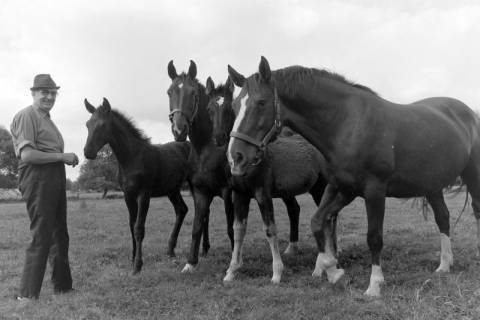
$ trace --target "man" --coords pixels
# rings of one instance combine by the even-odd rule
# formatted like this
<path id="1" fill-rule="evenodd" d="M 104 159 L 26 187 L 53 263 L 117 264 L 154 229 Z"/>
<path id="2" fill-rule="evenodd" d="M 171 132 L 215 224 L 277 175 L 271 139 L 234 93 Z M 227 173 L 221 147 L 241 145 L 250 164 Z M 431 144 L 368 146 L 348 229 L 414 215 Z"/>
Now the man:
<path id="1" fill-rule="evenodd" d="M 33 99 L 33 104 L 17 113 L 14 118 L 11 127 L 15 151 L 19 161 L 19 188 L 25 201 L 30 221 L 32 240 L 26 251 L 26 255 L 18 300 L 38 299 L 44 277 L 47 260 L 50 253 L 50 262 L 52 269 L 52 282 L 55 293 L 62 293 L 72 290 L 72 280 L 68 257 L 69 238 L 66 219 L 66 187 L 65 164 L 74 166 L 78 164 L 78 157 L 73 153 L 64 153 L 64 142 L 60 132 L 50 118 L 50 111 L 54 105 L 59 87 L 55 83 L 49 74 L 40 74 L 35 77 L 31 92 Z"/>

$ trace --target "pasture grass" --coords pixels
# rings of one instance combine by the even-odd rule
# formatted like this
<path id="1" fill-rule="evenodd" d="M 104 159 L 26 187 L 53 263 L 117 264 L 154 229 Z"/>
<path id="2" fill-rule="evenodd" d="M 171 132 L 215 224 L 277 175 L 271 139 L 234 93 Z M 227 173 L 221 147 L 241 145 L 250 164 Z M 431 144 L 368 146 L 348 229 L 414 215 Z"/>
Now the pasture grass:
<path id="1" fill-rule="evenodd" d="M 380 299 L 367 298 L 362 294 L 368 285 L 370 273 L 370 256 L 366 243 L 366 218 L 363 200 L 358 199 L 342 211 L 339 218 L 338 234 L 341 251 L 339 262 L 346 271 L 346 278 L 335 286 L 311 277 L 316 257 L 316 247 L 310 232 L 310 217 L 316 208 L 310 197 L 303 195 L 297 198 L 302 208 L 300 224 L 300 253 L 295 256 L 283 256 L 285 271 L 280 285 L 271 285 L 271 257 L 257 206 L 252 201 L 244 250 L 244 265 L 235 281 L 223 285 L 222 279 L 231 257 L 222 201 L 215 198 L 211 208 L 210 227 L 211 248 L 209 254 L 201 258 L 196 274 L 180 274 L 186 260 L 190 243 L 193 212 L 192 197 L 184 197 L 190 209 L 181 231 L 176 250 L 177 257 L 169 258 L 166 254 L 167 241 L 174 218 L 172 206 L 166 198 L 152 199 L 147 222 L 144 244 L 144 264 L 142 272 L 135 276 L 131 275 L 131 244 L 127 210 L 122 199 L 69 201 L 70 256 L 75 292 L 54 296 L 49 281 L 50 271 L 48 267 L 39 301 L 21 305 L 13 300 L 18 285 L 24 257 L 24 250 L 29 240 L 28 220 L 23 203 L 0 203 L 0 319 L 461 319 L 480 319 L 480 261 L 476 257 L 475 241 L 476 225 L 469 206 L 453 233 L 454 265 L 451 274 L 434 274 L 439 262 L 440 243 L 436 225 L 431 214 L 428 221 L 408 202 L 388 198 L 384 232 L 383 269 L 386 282 Z M 289 225 L 285 207 L 280 201 L 275 200 L 276 218 L 282 251 L 287 247 Z M 446 200 L 451 212 L 452 225 L 463 205 L 464 194 Z"/>

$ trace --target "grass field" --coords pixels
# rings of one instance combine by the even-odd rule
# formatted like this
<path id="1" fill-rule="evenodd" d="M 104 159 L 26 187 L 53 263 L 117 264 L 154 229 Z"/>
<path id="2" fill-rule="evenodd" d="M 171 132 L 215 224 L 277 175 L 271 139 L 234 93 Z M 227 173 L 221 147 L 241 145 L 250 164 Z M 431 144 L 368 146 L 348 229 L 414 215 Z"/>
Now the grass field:
<path id="1" fill-rule="evenodd" d="M 454 266 L 451 274 L 439 275 L 434 273 L 439 261 L 439 236 L 431 213 L 428 221 L 408 202 L 392 199 L 388 199 L 384 233 L 383 269 L 386 282 L 381 299 L 363 297 L 363 291 L 367 288 L 370 274 L 370 256 L 366 243 L 366 220 L 363 201 L 358 199 L 340 213 L 339 223 L 340 265 L 346 269 L 347 278 L 341 284 L 333 286 L 322 280 L 311 278 L 316 256 L 316 248 L 310 232 L 309 221 L 315 207 L 311 198 L 304 196 L 297 197 L 302 208 L 300 231 L 300 254 L 293 257 L 284 257 L 285 271 L 280 285 L 271 285 L 271 258 L 257 206 L 252 203 L 244 249 L 244 265 L 234 283 L 223 285 L 222 279 L 230 260 L 230 251 L 221 199 L 215 200 L 211 208 L 210 233 L 212 247 L 207 257 L 201 258 L 196 274 L 183 275 L 180 271 L 185 263 L 189 247 L 193 212 L 192 198 L 188 195 L 185 199 L 190 209 L 180 234 L 175 258 L 166 257 L 167 238 L 174 220 L 173 209 L 166 198 L 153 199 L 147 220 L 146 237 L 144 243 L 144 264 L 142 273 L 136 277 L 130 274 L 130 261 L 131 245 L 127 211 L 122 199 L 102 200 L 90 199 L 82 201 L 69 201 L 70 257 L 76 292 L 58 296 L 52 294 L 48 268 L 40 299 L 25 306 L 20 306 L 12 299 L 18 285 L 24 257 L 24 250 L 29 240 L 27 215 L 23 203 L 0 203 L 0 319 L 480 319 L 480 261 L 475 256 L 475 222 L 469 206 L 453 233 Z M 275 200 L 276 216 L 282 251 L 288 243 L 288 220 L 284 205 Z M 464 194 L 448 200 L 452 225 L 464 202 Z"/>

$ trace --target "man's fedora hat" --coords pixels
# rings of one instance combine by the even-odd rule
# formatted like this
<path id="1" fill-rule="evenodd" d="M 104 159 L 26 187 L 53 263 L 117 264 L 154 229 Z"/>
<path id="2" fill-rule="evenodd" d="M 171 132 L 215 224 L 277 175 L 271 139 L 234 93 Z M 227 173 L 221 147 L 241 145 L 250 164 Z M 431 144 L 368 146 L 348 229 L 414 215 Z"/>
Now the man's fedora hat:
<path id="1" fill-rule="evenodd" d="M 35 76 L 33 84 L 33 87 L 29 88 L 33 91 L 33 90 L 48 89 L 59 89 L 60 87 L 56 85 L 56 84 L 51 77 L 50 74 L 39 74 Z"/>

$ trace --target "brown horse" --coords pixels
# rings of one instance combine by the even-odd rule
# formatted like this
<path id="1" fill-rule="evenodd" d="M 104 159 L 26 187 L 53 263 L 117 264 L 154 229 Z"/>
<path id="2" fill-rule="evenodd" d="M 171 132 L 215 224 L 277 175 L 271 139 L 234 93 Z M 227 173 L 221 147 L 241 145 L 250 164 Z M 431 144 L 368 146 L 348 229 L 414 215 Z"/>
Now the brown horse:
<path id="1" fill-rule="evenodd" d="M 280 282 L 283 269 L 283 263 L 279 251 L 274 218 L 272 198 L 282 198 L 287 207 L 287 211 L 290 221 L 290 243 L 284 253 L 297 253 L 299 213 L 300 208 L 294 196 L 307 192 L 312 195 L 314 201 L 318 206 L 327 183 L 323 176 L 325 168 L 325 161 L 320 153 L 301 136 L 290 133 L 286 136 L 282 134 L 276 141 L 265 148 L 264 153 L 254 164 L 248 168 L 248 172 L 240 177 L 233 177 L 234 200 L 235 216 L 240 216 L 245 226 L 247 221 L 250 199 L 254 198 L 258 204 L 266 230 L 267 239 L 270 245 L 273 259 L 273 271 L 272 282 L 276 283 Z M 220 86 L 216 88 L 211 78 L 208 78 L 206 89 L 210 101 L 208 107 L 213 126 L 213 133 L 216 141 L 225 142 L 231 131 L 235 120 L 231 96 L 234 90 L 228 86 Z M 231 281 L 241 266 L 241 262 L 230 265 L 224 280 Z M 242 243 L 240 242 L 236 249 L 241 259 Z M 235 233 L 236 242 L 240 239 Z M 238 228 L 239 232 L 242 232 L 242 228 Z M 229 77 L 227 84 L 231 82 Z"/>
<path id="2" fill-rule="evenodd" d="M 343 274 L 343 270 L 337 269 L 332 237 L 332 220 L 340 210 L 358 196 L 365 198 L 368 224 L 367 242 L 372 256 L 372 271 L 369 286 L 365 293 L 372 296 L 380 296 L 380 286 L 384 281 L 380 263 L 383 240 L 383 228 L 385 197 L 412 197 L 425 196 L 432 207 L 440 231 L 441 245 L 440 267 L 436 271 L 448 271 L 453 262 L 449 234 L 449 213 L 444 201 L 442 190 L 459 176 L 464 180 L 471 195 L 474 214 L 480 227 L 480 143 L 479 120 L 473 111 L 460 101 L 450 98 L 429 98 L 407 105 L 395 104 L 380 97 L 367 87 L 351 83 L 342 76 L 323 70 L 293 66 L 271 72 L 267 59 L 262 57 L 258 72 L 247 79 L 229 66 L 229 73 L 235 84 L 242 87 L 242 91 L 234 101 L 238 114 L 229 144 L 229 159 L 234 176 L 243 174 L 251 163 L 257 161 L 259 149 L 273 140 L 282 124 L 289 126 L 304 137 L 320 150 L 327 162 L 327 179 L 329 183 L 320 205 L 311 222 L 311 226 L 319 251 L 313 275 L 318 276 L 325 271 L 330 281 L 335 283 Z M 477 243 L 480 247 L 480 228 L 477 235 Z"/>
<path id="3" fill-rule="evenodd" d="M 167 196 L 174 207 L 176 218 L 175 224 L 168 242 L 168 255 L 173 256 L 179 232 L 188 209 L 180 193 L 181 187 L 186 178 L 188 170 L 188 159 L 191 152 L 191 148 L 189 143 L 172 142 L 161 145 L 152 145 L 149 140 L 131 121 L 118 111 L 111 108 L 108 100 L 104 98 L 102 105 L 95 109 L 85 98 L 85 108 L 92 114 L 91 118 L 87 121 L 88 135 L 84 150 L 85 158 L 90 159 L 95 159 L 98 151 L 106 144 L 110 145 L 118 161 L 119 167 L 118 178 L 129 213 L 129 221 L 132 240 L 133 274 L 140 272 L 143 264 L 142 257 L 142 244 L 145 234 L 145 223 L 151 197 Z"/>

